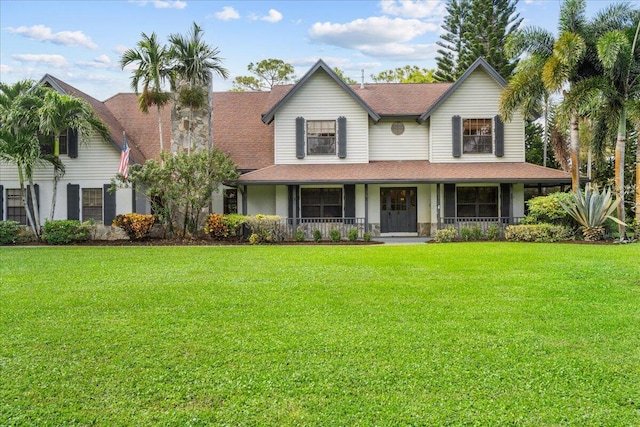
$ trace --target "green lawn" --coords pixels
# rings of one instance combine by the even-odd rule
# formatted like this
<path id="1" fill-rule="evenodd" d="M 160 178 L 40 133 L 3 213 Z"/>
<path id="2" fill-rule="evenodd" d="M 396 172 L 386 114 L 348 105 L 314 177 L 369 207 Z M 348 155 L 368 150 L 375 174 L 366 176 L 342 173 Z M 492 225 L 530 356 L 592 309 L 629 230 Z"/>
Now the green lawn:
<path id="1" fill-rule="evenodd" d="M 45 426 L 76 425 L 125 426 L 168 425 L 289 426 L 439 426 L 444 425 L 523 426 L 640 426 L 640 245 L 595 245 L 488 243 L 348 246 L 98 247 L 0 247 L 0 426 Z"/>

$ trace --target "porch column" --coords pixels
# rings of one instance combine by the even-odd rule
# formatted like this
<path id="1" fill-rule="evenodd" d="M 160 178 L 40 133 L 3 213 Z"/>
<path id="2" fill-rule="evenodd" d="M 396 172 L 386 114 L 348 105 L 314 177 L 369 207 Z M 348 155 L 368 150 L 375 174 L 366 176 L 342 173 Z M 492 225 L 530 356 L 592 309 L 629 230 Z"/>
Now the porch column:
<path id="1" fill-rule="evenodd" d="M 365 232 L 369 232 L 369 224 L 368 220 L 369 212 L 368 189 L 368 184 L 365 183 L 364 186 L 365 206 L 364 216 L 365 214 L 364 222 L 365 220 L 364 226 L 364 230 Z"/>
<path id="2" fill-rule="evenodd" d="M 440 230 L 441 228 L 441 196 L 440 191 L 441 191 L 440 187 L 440 183 L 437 183 L 436 186 L 437 206 L 437 229 Z"/>
<path id="3" fill-rule="evenodd" d="M 246 185 L 242 186 L 237 186 L 240 191 L 242 195 L 242 213 L 243 215 L 247 215 L 248 208 L 247 207 L 248 203 L 247 202 L 247 186 Z"/>

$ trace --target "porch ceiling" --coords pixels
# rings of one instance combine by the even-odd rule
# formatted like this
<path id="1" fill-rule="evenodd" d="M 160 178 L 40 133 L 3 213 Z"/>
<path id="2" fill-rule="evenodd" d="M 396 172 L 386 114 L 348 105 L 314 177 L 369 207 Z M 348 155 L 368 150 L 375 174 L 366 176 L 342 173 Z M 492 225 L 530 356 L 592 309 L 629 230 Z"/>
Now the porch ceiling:
<path id="1" fill-rule="evenodd" d="M 238 180 L 238 184 L 273 184 L 307 184 L 400 183 L 450 183 L 473 182 L 501 182 L 556 185 L 571 183 L 571 177 L 569 173 L 523 162 L 477 163 L 436 163 L 417 161 L 380 161 L 358 164 L 288 164 L 274 165 L 242 175 Z"/>

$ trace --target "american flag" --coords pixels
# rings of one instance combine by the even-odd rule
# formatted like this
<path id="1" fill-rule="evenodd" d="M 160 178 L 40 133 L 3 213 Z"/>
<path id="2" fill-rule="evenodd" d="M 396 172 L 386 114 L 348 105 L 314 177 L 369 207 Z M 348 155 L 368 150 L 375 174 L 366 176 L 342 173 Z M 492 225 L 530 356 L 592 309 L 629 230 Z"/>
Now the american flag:
<path id="1" fill-rule="evenodd" d="M 122 149 L 119 166 L 117 172 L 123 175 L 126 180 L 128 177 L 128 167 L 129 163 L 130 149 L 128 146 L 125 133 L 123 131 L 123 138 Z"/>

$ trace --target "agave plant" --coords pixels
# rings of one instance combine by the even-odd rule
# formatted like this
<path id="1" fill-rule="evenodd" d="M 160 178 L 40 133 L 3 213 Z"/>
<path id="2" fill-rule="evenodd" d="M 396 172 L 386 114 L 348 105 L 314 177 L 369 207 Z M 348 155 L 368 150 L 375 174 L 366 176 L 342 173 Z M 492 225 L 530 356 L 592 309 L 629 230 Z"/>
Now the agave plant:
<path id="1" fill-rule="evenodd" d="M 612 215 L 621 201 L 612 199 L 611 191 L 606 187 L 601 193 L 598 188 L 594 186 L 587 185 L 583 192 L 577 192 L 571 193 L 571 197 L 569 203 L 559 200 L 560 204 L 567 212 L 572 217 L 580 224 L 586 241 L 595 241 L 603 239 L 605 231 L 604 224 L 608 218 L 619 224 L 622 222 Z M 625 237 L 621 235 L 621 240 Z"/>

